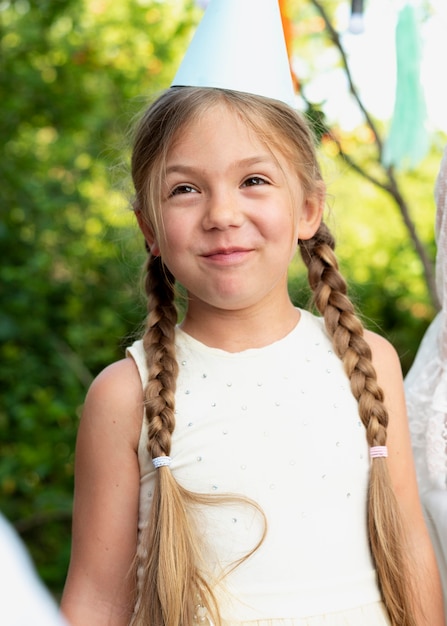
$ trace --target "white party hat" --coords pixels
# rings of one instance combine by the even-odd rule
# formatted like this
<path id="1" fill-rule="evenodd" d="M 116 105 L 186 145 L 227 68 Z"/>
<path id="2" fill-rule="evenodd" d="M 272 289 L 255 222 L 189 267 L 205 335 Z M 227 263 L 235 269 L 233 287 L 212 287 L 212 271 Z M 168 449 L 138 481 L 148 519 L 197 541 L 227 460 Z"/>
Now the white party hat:
<path id="1" fill-rule="evenodd" d="M 296 100 L 286 47 L 278 0 L 211 0 L 198 27 L 171 86 L 190 86 L 219 88 L 251 93 L 283 101 L 292 106 L 296 107 Z"/>

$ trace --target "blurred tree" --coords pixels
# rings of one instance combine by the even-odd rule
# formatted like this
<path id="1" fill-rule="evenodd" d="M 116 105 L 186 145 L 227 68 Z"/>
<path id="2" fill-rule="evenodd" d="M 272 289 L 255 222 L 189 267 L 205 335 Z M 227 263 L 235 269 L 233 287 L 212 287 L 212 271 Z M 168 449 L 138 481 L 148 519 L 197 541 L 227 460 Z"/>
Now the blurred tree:
<path id="1" fill-rule="evenodd" d="M 418 166 L 396 168 L 386 164 L 384 156 L 389 122 L 375 118 L 366 106 L 351 71 L 350 56 L 344 45 L 344 32 L 338 31 L 340 7 L 351 3 L 335 0 L 280 0 L 293 23 L 292 58 L 299 59 L 298 67 L 302 68 L 304 76 L 298 76 L 299 94 L 320 142 L 323 165 L 332 162 L 325 177 L 328 184 L 330 205 L 338 205 L 328 216 L 338 237 L 338 254 L 343 270 L 350 280 L 351 295 L 360 301 L 366 324 L 389 337 L 400 353 L 404 372 L 409 368 L 422 335 L 439 306 L 434 277 L 434 211 L 433 188 L 445 140 L 441 133 L 431 137 L 432 145 L 430 152 Z M 315 102 L 307 98 L 307 89 L 314 77 L 320 58 L 331 59 L 333 70 L 342 70 L 351 101 L 362 120 L 354 131 L 347 131 L 336 122 L 326 120 L 325 101 Z M 421 7 L 421 19 L 430 15 L 430 0 Z M 334 163 L 338 163 L 337 172 Z"/>
<path id="2" fill-rule="evenodd" d="M 3 393 L 0 414 L 0 507 L 23 535 L 47 584 L 59 590 L 68 561 L 73 470 L 73 454 L 79 407 L 92 378 L 107 363 L 122 356 L 124 339 L 137 328 L 145 313 L 136 300 L 142 243 L 132 244 L 134 233 L 125 188 L 120 188 L 121 164 L 127 152 L 128 121 L 143 107 L 143 101 L 170 82 L 170 69 L 185 45 L 198 11 L 193 2 L 146 2 L 138 0 L 116 3 L 111 0 L 18 0 L 0 3 L 0 31 L 2 112 L 0 134 L 4 155 L 0 164 L 1 196 L 0 243 L 3 261 L 0 268 L 2 310 L 0 318 L 0 385 Z M 123 249 L 134 251 L 122 260 Z"/>
<path id="3" fill-rule="evenodd" d="M 350 92 L 364 118 L 364 123 L 370 132 L 371 142 L 373 148 L 366 163 L 352 157 L 344 147 L 340 131 L 327 129 L 327 137 L 335 143 L 341 157 L 360 175 L 388 194 L 398 209 L 411 241 L 422 265 L 428 293 L 435 307 L 438 308 L 439 304 L 436 289 L 433 258 L 429 253 L 419 235 L 403 190 L 403 186 L 399 180 L 393 164 L 386 164 L 384 157 L 384 140 L 377 123 L 366 107 L 352 77 L 348 57 L 340 37 L 332 22 L 330 15 L 321 1 L 317 0 L 310 0 L 323 20 L 325 27 L 324 31 L 339 52 L 342 65 L 345 72 Z M 417 94 L 406 94 L 411 95 L 415 98 Z"/>

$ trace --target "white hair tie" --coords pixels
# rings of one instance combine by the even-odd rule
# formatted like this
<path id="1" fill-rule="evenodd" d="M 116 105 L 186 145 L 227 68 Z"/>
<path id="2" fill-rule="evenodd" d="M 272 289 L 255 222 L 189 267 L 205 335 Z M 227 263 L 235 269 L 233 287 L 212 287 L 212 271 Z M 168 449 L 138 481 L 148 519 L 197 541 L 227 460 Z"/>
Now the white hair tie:
<path id="1" fill-rule="evenodd" d="M 388 457 L 388 451 L 387 446 L 374 446 L 370 448 L 370 457 L 373 458 Z"/>
<path id="2" fill-rule="evenodd" d="M 170 456 L 160 456 L 152 459 L 152 462 L 155 469 L 157 469 L 163 466 L 170 466 L 171 464 L 171 460 L 172 460 Z"/>

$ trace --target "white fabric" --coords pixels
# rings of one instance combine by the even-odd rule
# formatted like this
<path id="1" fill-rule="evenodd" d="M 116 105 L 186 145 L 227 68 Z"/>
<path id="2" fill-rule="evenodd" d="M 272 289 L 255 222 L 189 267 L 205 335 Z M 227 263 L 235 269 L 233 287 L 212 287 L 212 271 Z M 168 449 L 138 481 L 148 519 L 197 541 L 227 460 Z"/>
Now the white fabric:
<path id="1" fill-rule="evenodd" d="M 248 622 L 261 625 L 323 626 L 385 626 L 388 622 L 383 610 L 369 548 L 366 524 L 366 503 L 370 459 L 364 428 L 359 419 L 357 404 L 350 391 L 349 382 L 324 330 L 322 320 L 302 311 L 300 322 L 288 336 L 266 348 L 248 350 L 235 354 L 208 347 L 177 329 L 177 355 L 180 371 L 176 394 L 176 427 L 173 434 L 171 470 L 182 485 L 194 491 L 212 493 L 238 493 L 248 496 L 260 504 L 268 519 L 268 534 L 260 549 L 226 578 L 221 601 L 223 616 L 231 625 Z M 250 549 L 259 538 L 262 526 L 260 516 L 246 505 L 227 504 L 205 509 L 198 522 L 210 549 L 209 560 L 216 574 Z M 139 453 L 141 481 L 140 529 L 144 527 L 151 501 L 155 472 L 146 450 L 147 426 L 143 425 Z M 142 344 L 138 341 L 128 350 L 138 365 L 143 383 L 147 375 Z"/>
<path id="2" fill-rule="evenodd" d="M 447 149 L 446 147 L 435 187 L 435 197 L 437 206 L 436 217 L 436 239 L 437 243 L 436 276 L 437 291 L 441 309 L 424 336 L 412 367 L 408 373 L 405 382 L 410 423 L 421 491 L 434 487 L 440 489 L 447 489 L 447 274 Z"/>
<path id="3" fill-rule="evenodd" d="M 441 311 L 437 315 L 424 336 L 413 364 L 405 379 L 405 386 L 414 454 L 420 488 L 422 493 L 432 488 L 446 490 L 447 455 L 446 451 L 447 441 L 446 421 L 447 415 L 447 373 L 446 366 L 447 362 L 443 362 L 440 351 L 441 345 L 440 337 L 445 323 L 445 312 Z"/>
<path id="4" fill-rule="evenodd" d="M 438 561 L 442 581 L 447 613 L 447 148 L 446 146 L 435 186 L 436 212 L 436 240 L 437 244 L 436 273 L 437 294 L 442 307 L 424 336 L 413 364 L 405 379 L 405 386 L 410 427 L 416 466 L 421 495 Z"/>
<path id="5" fill-rule="evenodd" d="M 33 564 L 26 550 L 13 529 L 4 517 L 0 514 L 0 625 L 5 626 L 69 626 L 60 614 L 56 604 L 36 574 Z"/>

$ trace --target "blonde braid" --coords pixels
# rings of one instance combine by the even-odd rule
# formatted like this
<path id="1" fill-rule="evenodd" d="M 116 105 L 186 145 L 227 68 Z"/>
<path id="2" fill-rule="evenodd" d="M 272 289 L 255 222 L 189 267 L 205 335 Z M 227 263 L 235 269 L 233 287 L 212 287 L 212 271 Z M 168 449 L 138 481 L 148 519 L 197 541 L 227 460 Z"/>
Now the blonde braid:
<path id="1" fill-rule="evenodd" d="M 358 403 L 360 417 L 366 429 L 366 435 L 369 446 L 385 446 L 387 437 L 388 414 L 383 402 L 384 394 L 377 382 L 377 376 L 373 366 L 371 350 L 363 335 L 363 325 L 355 313 L 354 307 L 347 295 L 347 285 L 340 273 L 334 252 L 335 240 L 323 222 L 315 236 L 309 241 L 299 241 L 301 256 L 308 269 L 308 277 L 316 307 L 324 318 L 326 329 L 332 339 L 335 352 L 342 361 L 350 383 L 352 392 Z M 411 580 L 406 555 L 404 534 L 398 504 L 394 494 L 385 458 L 375 458 L 371 463 L 368 504 L 368 524 L 371 549 L 376 566 L 383 598 L 393 626 L 416 626 L 413 607 L 414 597 L 409 585 Z"/>
<path id="2" fill-rule="evenodd" d="M 135 564 L 144 570 L 139 599 L 132 624 L 136 626 L 150 625 L 165 626 L 192 626 L 197 608 L 205 607 L 214 615 L 215 605 L 209 587 L 198 568 L 199 556 L 197 538 L 188 515 L 188 504 L 200 502 L 200 497 L 185 490 L 176 482 L 169 467 L 160 467 L 156 472 L 156 479 L 149 523 L 144 541 L 148 554 Z M 152 458 L 171 454 L 171 436 L 175 426 L 175 393 L 178 365 L 175 356 L 175 327 L 177 320 L 177 313 L 174 301 L 174 279 L 159 257 L 150 256 L 147 265 L 146 291 L 148 298 L 148 310 L 147 327 L 143 340 L 148 369 L 148 382 L 145 389 L 145 409 L 148 426 L 148 452 Z M 210 595 L 210 600 L 204 597 Z"/>
<path id="3" fill-rule="evenodd" d="M 145 408 L 149 431 L 148 440 L 148 451 L 152 458 L 164 455 L 169 456 L 171 445 L 171 437 L 175 424 L 174 410 L 175 404 L 175 392 L 178 367 L 175 355 L 175 327 L 177 320 L 177 312 L 174 301 L 174 279 L 167 269 L 163 267 L 161 258 L 150 255 L 147 264 L 146 291 L 148 295 L 148 307 L 147 328 L 143 340 L 148 370 L 148 381 L 145 391 Z"/>

